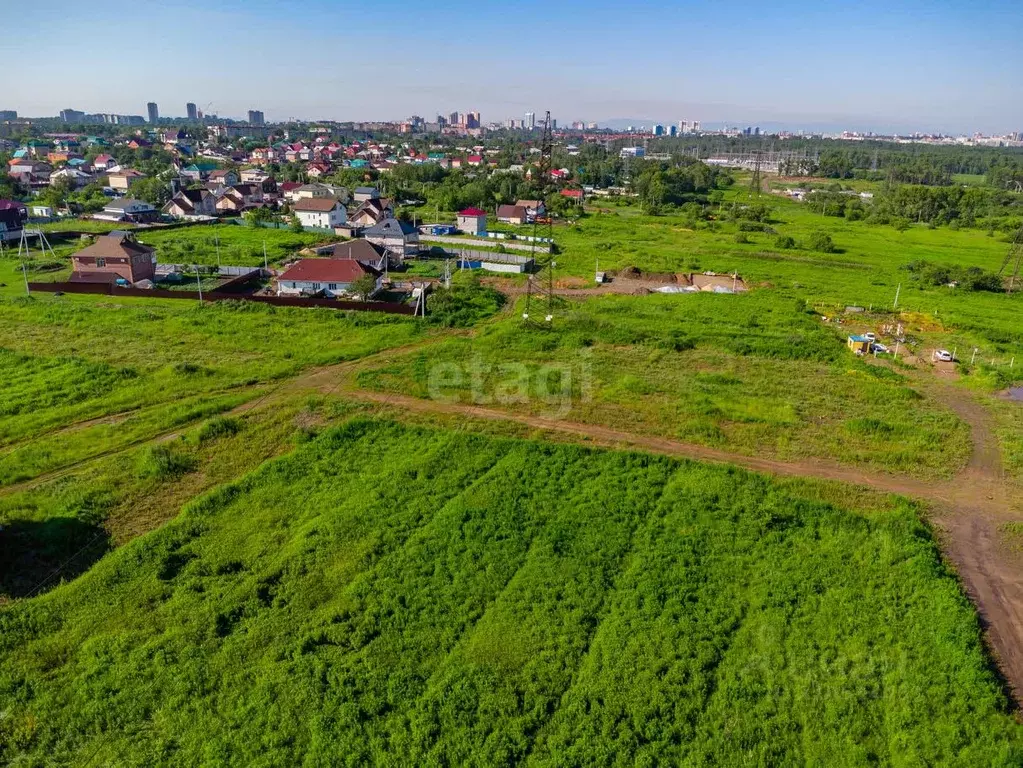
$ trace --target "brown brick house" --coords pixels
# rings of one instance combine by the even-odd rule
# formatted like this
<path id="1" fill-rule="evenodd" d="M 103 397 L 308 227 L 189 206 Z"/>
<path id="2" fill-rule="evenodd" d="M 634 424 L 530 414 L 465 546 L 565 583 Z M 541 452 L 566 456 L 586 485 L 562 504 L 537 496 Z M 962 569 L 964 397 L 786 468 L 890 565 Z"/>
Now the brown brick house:
<path id="1" fill-rule="evenodd" d="M 133 284 L 145 279 L 153 280 L 155 273 L 156 262 L 154 249 L 137 242 L 133 236 L 126 232 L 113 232 L 108 235 L 97 238 L 96 242 L 72 256 L 73 265 L 72 282 L 115 282 L 119 277 Z"/>

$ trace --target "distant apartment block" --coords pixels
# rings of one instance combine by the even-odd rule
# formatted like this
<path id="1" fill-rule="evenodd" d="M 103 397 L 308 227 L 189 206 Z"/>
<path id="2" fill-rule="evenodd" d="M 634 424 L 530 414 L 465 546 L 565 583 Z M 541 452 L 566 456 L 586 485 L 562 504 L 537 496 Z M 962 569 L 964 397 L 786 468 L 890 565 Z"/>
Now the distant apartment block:
<path id="1" fill-rule="evenodd" d="M 186 109 L 187 119 L 190 121 L 196 121 L 198 118 L 198 113 L 197 109 L 196 104 L 192 103 L 186 103 Z"/>
<path id="2" fill-rule="evenodd" d="M 248 121 L 251 125 L 260 126 L 264 125 L 265 121 L 263 112 L 258 110 L 248 110 Z"/>
<path id="3" fill-rule="evenodd" d="M 0 110 L 0 121 L 17 120 L 17 112 L 14 110 Z"/>
<path id="4" fill-rule="evenodd" d="M 148 121 L 149 123 L 154 124 L 158 122 L 159 118 L 159 114 L 158 107 L 157 103 L 153 102 L 147 103 Z"/>

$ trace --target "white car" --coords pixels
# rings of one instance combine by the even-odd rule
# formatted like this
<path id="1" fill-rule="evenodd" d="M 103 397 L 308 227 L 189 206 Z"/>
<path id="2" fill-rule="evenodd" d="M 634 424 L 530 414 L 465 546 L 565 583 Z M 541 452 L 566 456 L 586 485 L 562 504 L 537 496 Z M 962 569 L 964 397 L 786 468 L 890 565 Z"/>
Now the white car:
<path id="1" fill-rule="evenodd" d="M 871 344 L 872 351 L 879 353 L 889 353 L 889 348 L 885 345 L 877 342 Z"/>
<path id="2" fill-rule="evenodd" d="M 876 341 L 876 334 L 872 332 L 868 332 L 864 334 L 864 336 L 868 341 L 872 342 Z"/>
<path id="3" fill-rule="evenodd" d="M 938 361 L 945 362 L 952 362 L 954 361 L 952 353 L 946 350 L 937 350 L 935 353 L 935 357 Z"/>

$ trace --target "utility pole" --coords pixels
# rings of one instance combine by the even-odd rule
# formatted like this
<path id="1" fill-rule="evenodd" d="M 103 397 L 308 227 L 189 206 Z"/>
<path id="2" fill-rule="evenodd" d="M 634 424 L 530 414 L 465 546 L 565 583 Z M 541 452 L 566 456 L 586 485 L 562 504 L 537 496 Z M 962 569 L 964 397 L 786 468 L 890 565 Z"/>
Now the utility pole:
<path id="1" fill-rule="evenodd" d="M 901 289 L 901 283 L 899 283 L 897 289 L 893 306 L 893 311 L 896 307 L 897 308 L 899 297 L 899 296 Z"/>
<path id="2" fill-rule="evenodd" d="M 200 306 L 203 300 L 202 293 L 201 277 L 199 273 L 198 265 L 194 265 L 196 272 L 199 298 Z"/>
<path id="3" fill-rule="evenodd" d="M 215 231 L 215 235 L 216 251 L 217 255 L 218 271 L 221 266 L 221 260 L 219 244 L 219 235 Z"/>
<path id="4" fill-rule="evenodd" d="M 978 349 L 978 348 L 975 347 L 971 358 L 971 366 L 973 365 L 975 360 Z"/>
<path id="5" fill-rule="evenodd" d="M 267 255 L 265 238 L 263 241 L 264 269 L 267 272 L 269 272 Z"/>
<path id="6" fill-rule="evenodd" d="M 27 266 L 26 262 L 22 262 L 22 268 L 26 291 L 26 295 L 30 295 L 29 283 L 27 277 Z"/>

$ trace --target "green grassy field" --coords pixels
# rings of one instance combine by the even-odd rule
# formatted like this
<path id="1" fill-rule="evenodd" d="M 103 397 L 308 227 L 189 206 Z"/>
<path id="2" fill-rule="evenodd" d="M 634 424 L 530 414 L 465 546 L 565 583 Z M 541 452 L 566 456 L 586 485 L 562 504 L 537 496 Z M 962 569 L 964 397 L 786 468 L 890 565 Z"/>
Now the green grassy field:
<path id="1" fill-rule="evenodd" d="M 863 511 L 822 502 L 811 483 L 783 486 L 749 473 L 631 454 L 549 446 L 357 419 L 189 506 L 174 522 L 106 557 L 78 581 L 0 612 L 0 686 L 7 711 L 0 723 L 0 754 L 7 763 L 194 764 L 606 764 L 1019 764 L 1022 739 L 983 657 L 976 620 L 912 507 L 889 499 Z"/>
<path id="2" fill-rule="evenodd" d="M 523 299 L 515 311 L 485 326 L 473 338 L 455 338 L 360 371 L 357 383 L 366 388 L 529 411 L 540 416 L 551 412 L 573 420 L 705 444 L 751 455 L 770 455 L 785 459 L 827 458 L 884 471 L 947 477 L 962 467 L 970 455 L 969 430 L 954 414 L 925 398 L 908 378 L 891 368 L 863 363 L 845 349 L 841 339 L 793 300 L 787 303 L 768 290 L 743 295 L 697 294 L 681 296 L 604 296 L 559 303 L 551 329 L 522 330 Z"/>
<path id="3" fill-rule="evenodd" d="M 740 454 L 946 479 L 967 464 L 970 428 L 938 401 L 931 370 L 856 359 L 844 346 L 845 334 L 901 319 L 915 349 L 981 350 L 957 384 L 992 411 L 1007 473 L 1023 480 L 1021 406 L 991 395 L 1017 377 L 1008 364 L 1023 337 L 1017 296 L 925 286 L 903 267 L 914 260 L 997 269 L 1008 245 L 982 231 L 887 227 L 823 217 L 796 203 L 766 194 L 771 230 L 739 243 L 727 206 L 752 201 L 736 187 L 708 225 L 677 215 L 650 217 L 628 203 L 556 228 L 558 277 L 591 286 L 594 267 L 655 272 L 738 271 L 752 288 L 748 294 L 612 295 L 556 300 L 550 326 L 523 326 L 524 298 L 508 303 L 459 274 L 457 292 L 436 296 L 432 320 L 250 305 L 74 295 L 25 295 L 19 263 L 0 257 L 0 691 L 0 764 L 615 765 L 1019 765 L 1022 740 L 981 643 L 977 621 L 913 503 L 815 480 L 772 480 L 731 468 L 578 448 L 567 434 L 532 443 L 528 426 L 345 401 L 347 387 L 483 405 L 696 443 Z M 254 265 L 282 261 L 323 236 L 225 225 L 140 233 L 165 262 L 216 264 L 216 232 L 223 263 Z M 818 229 L 829 233 L 840 251 L 822 254 L 805 246 Z M 319 366 L 348 361 L 359 364 L 294 381 Z M 779 234 L 797 239 L 797 249 L 775 249 Z M 889 311 L 899 284 L 901 315 Z M 853 303 L 871 311 L 841 315 Z M 58 262 L 77 246 L 58 246 Z"/>
<path id="4" fill-rule="evenodd" d="M 225 224 L 208 226 L 197 226 L 167 230 L 147 230 L 138 234 L 139 241 L 157 248 L 157 260 L 167 263 L 201 264 L 214 265 L 218 263 L 218 240 L 221 263 L 225 265 L 246 266 L 260 266 L 264 263 L 263 248 L 265 242 L 267 259 L 271 263 L 278 263 L 308 246 L 335 241 L 341 239 L 320 233 L 304 232 L 296 233 L 286 229 L 274 229 Z"/>
<path id="5" fill-rule="evenodd" d="M 309 367 L 351 360 L 424 337 L 427 327 L 409 318 L 364 313 L 356 314 L 233 303 L 202 305 L 169 300 L 117 299 L 81 295 L 47 296 L 0 300 L 0 387 L 6 394 L 0 417 L 0 486 L 28 478 L 203 417 L 253 397 L 251 388 L 283 380 Z M 85 424 L 69 433 L 60 429 L 121 412 L 129 416 L 124 422 Z"/>

